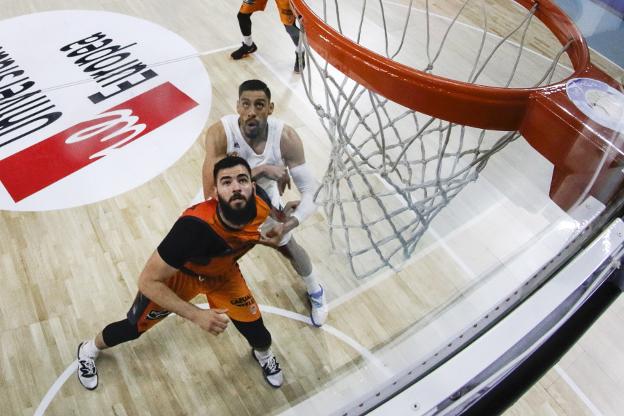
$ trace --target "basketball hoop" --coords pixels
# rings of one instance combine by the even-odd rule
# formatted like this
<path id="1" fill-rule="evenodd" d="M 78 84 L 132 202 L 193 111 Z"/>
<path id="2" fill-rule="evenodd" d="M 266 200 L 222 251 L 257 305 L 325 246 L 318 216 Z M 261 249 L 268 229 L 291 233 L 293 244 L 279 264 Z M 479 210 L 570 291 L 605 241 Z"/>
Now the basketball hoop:
<path id="1" fill-rule="evenodd" d="M 307 64 L 302 76 L 304 88 L 321 119 L 333 146 L 330 161 L 316 200 L 323 203 L 330 225 L 333 244 L 346 247 L 355 276 L 366 277 L 386 267 L 398 268 L 409 256 L 435 216 L 485 167 L 487 159 L 521 134 L 526 140 L 555 166 L 550 196 L 562 209 L 568 209 L 593 193 L 595 186 L 623 162 L 621 140 L 622 96 L 619 83 L 591 65 L 587 45 L 573 22 L 551 1 L 503 0 L 493 5 L 465 0 L 443 3 L 456 5 L 439 32 L 432 29 L 433 10 L 425 0 L 423 15 L 413 11 L 414 0 L 399 3 L 361 0 L 356 7 L 346 2 L 311 2 L 290 0 L 300 19 Z M 551 34 L 553 44 L 560 45 L 542 65 L 531 59 L 526 40 L 535 24 L 542 32 Z M 504 3 L 518 15 L 516 23 L 491 30 L 488 10 Z M 469 53 L 459 59 L 467 65 L 444 64 L 453 35 Z M 481 26 L 474 35 L 473 28 L 457 34 L 469 14 L 480 16 Z M 424 46 L 416 49 L 414 28 L 423 29 Z M 571 93 L 588 88 L 582 99 L 573 99 Z M 596 196 L 606 204 L 616 191 Z M 530 64 L 529 79 L 517 68 Z M 415 50 L 425 50 L 423 59 L 414 56 Z M 572 71 L 560 65 L 567 58 Z M 389 28 L 389 20 L 402 23 Z"/>

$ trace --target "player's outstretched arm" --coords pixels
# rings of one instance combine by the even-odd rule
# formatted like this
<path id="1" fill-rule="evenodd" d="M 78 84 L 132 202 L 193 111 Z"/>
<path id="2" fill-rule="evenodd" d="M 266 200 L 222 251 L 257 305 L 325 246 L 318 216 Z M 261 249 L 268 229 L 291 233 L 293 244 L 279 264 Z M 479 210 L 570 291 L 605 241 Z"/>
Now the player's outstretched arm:
<path id="1" fill-rule="evenodd" d="M 306 163 L 302 140 L 292 127 L 285 125 L 283 129 L 281 141 L 281 152 L 294 183 L 300 193 L 301 199 L 296 203 L 295 208 L 286 222 L 284 227 L 288 231 L 300 224 L 316 211 L 317 207 L 314 201 L 314 195 L 318 187 L 318 183 Z"/>
<path id="2" fill-rule="evenodd" d="M 166 281 L 177 272 L 177 269 L 167 264 L 161 257 L 157 251 L 154 251 L 145 266 L 139 277 L 139 290 L 151 300 L 165 309 L 178 315 L 195 323 L 203 329 L 215 335 L 219 334 L 225 330 L 229 321 L 224 313 L 228 310 L 218 309 L 214 309 L 204 310 L 182 299 L 166 285 Z"/>
<path id="3" fill-rule="evenodd" d="M 204 139 L 205 157 L 202 169 L 202 179 L 204 198 L 207 199 L 213 196 L 214 189 L 213 170 L 215 163 L 225 157 L 227 152 L 227 140 L 225 131 L 222 123 L 218 121 L 207 129 Z"/>

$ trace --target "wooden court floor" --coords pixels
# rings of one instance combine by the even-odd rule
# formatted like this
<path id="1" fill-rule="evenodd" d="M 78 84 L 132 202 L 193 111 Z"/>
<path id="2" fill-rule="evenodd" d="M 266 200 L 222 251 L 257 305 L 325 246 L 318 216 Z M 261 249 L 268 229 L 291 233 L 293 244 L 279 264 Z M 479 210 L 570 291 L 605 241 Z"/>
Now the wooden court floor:
<path id="1" fill-rule="evenodd" d="M 422 240 L 416 257 L 401 271 L 363 282 L 353 277 L 343 256 L 333 250 L 328 240 L 327 224 L 321 210 L 300 227 L 294 236 L 307 250 L 328 290 L 331 310 L 327 325 L 336 332 L 314 328 L 306 322 L 308 311 L 303 286 L 287 262 L 269 248 L 257 247 L 240 264 L 261 307 L 285 375 L 285 385 L 276 391 L 266 384 L 244 341 L 232 327 L 216 339 L 178 317 L 171 317 L 138 340 L 107 351 L 99 357 L 100 387 L 91 393 L 80 386 L 74 373 L 55 386 L 70 369 L 78 342 L 91 337 L 105 325 L 124 316 L 136 293 L 137 277 L 145 261 L 179 215 L 200 190 L 203 153 L 200 139 L 174 165 L 143 185 L 121 195 L 92 204 L 68 209 L 40 212 L 0 211 L 0 276 L 4 289 L 0 294 L 0 414 L 33 415 L 47 396 L 50 400 L 45 414 L 180 415 L 184 414 L 253 415 L 276 414 L 308 400 L 321 390 L 332 388 L 344 376 L 370 364 L 366 354 L 385 350 L 405 333 L 435 320 L 436 314 L 453 304 L 539 232 L 567 216 L 543 196 L 549 166 L 520 140 L 496 162 L 472 188 L 480 197 L 459 196 L 449 211 L 442 214 Z M 295 53 L 271 2 L 266 12 L 254 17 L 254 37 L 260 49 L 256 55 L 236 63 L 228 55 L 241 42 L 236 22 L 237 2 L 149 0 L 118 1 L 88 0 L 0 0 L 0 19 L 48 10 L 78 9 L 111 11 L 147 19 L 181 35 L 199 51 L 212 85 L 212 102 L 207 126 L 234 110 L 239 82 L 251 78 L 264 79 L 271 87 L 277 115 L 293 126 L 304 141 L 307 159 L 318 179 L 322 177 L 331 145 L 302 92 L 299 76 L 291 72 Z M 552 382 L 547 397 L 522 399 L 509 414 L 523 414 L 526 405 L 538 414 L 574 414 L 585 403 L 570 385 Z M 534 165 L 533 172 L 517 181 L 513 192 L 505 194 L 510 182 L 499 175 L 507 168 L 519 174 L 527 156 Z M 618 333 L 606 330 L 598 335 L 614 350 L 620 351 Z M 484 242 L 483 235 L 498 227 L 517 237 L 512 242 L 502 236 Z M 603 414 L 618 414 L 609 398 L 592 401 Z M 513 195 L 528 194 L 535 197 L 527 207 L 519 207 Z M 586 378 L 582 370 L 576 371 L 564 365 L 570 380 Z M 585 391 L 583 383 L 576 383 L 587 397 L 604 394 L 600 387 Z M 398 356 L 393 372 L 414 358 Z M 370 382 L 364 379 L 354 390 L 370 387 Z M 535 411 L 535 399 L 559 406 L 541 405 Z M 582 353 L 573 363 L 582 363 Z M 595 368 L 585 368 L 593 376 Z"/>

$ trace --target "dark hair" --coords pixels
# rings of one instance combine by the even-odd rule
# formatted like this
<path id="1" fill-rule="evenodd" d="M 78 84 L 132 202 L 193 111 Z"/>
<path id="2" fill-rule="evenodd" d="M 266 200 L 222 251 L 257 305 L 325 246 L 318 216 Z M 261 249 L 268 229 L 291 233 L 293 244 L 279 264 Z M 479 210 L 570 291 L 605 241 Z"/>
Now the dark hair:
<path id="1" fill-rule="evenodd" d="M 240 157 L 236 156 L 227 156 L 220 160 L 214 165 L 213 172 L 213 178 L 216 184 L 217 175 L 221 170 L 240 165 L 244 166 L 248 172 L 251 178 L 251 169 L 249 165 L 246 160 Z"/>
<path id="2" fill-rule="evenodd" d="M 244 91 L 263 91 L 266 95 L 270 102 L 271 94 L 270 90 L 266 84 L 262 81 L 256 79 L 252 79 L 243 82 L 239 87 L 239 98 Z"/>

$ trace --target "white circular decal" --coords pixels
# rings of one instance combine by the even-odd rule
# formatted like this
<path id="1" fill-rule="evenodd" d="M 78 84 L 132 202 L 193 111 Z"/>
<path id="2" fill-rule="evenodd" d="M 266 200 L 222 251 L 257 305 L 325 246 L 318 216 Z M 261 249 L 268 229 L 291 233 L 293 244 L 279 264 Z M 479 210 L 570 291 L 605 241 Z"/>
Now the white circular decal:
<path id="1" fill-rule="evenodd" d="M 162 172 L 182 156 L 199 136 L 210 110 L 211 86 L 209 78 L 194 48 L 180 36 L 151 22 L 117 13 L 73 10 L 47 12 L 21 16 L 0 22 L 0 210 L 40 211 L 80 206 L 115 196 L 139 186 Z"/>
<path id="2" fill-rule="evenodd" d="M 576 78 L 568 81 L 566 86 L 567 94 L 570 99 L 585 115 L 598 124 L 616 131 L 624 131 L 624 94 L 623 94 L 602 81 L 588 78 Z"/>

